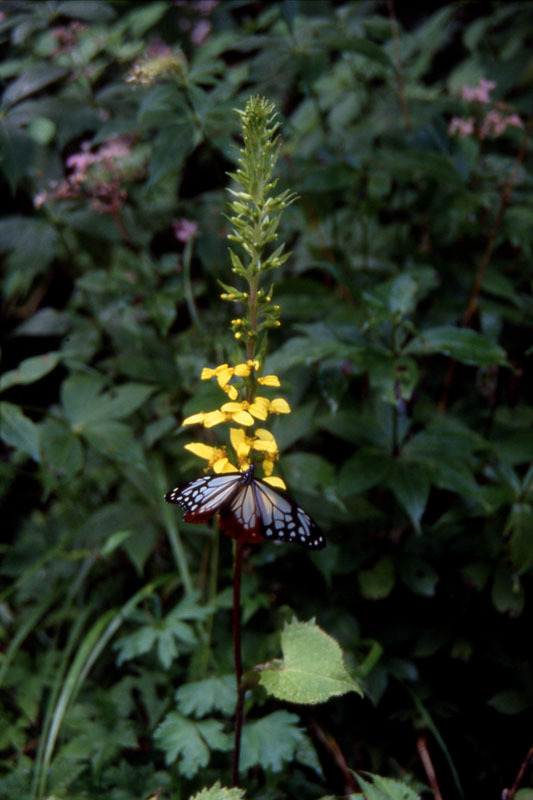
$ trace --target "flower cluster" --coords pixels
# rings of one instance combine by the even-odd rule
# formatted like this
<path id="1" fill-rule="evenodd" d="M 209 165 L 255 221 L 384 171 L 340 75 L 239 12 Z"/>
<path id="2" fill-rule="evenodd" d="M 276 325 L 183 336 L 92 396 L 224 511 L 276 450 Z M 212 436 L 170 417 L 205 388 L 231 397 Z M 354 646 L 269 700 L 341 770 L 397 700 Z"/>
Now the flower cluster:
<path id="1" fill-rule="evenodd" d="M 209 429 L 222 423 L 232 423 L 241 427 L 230 427 L 229 437 L 237 462 L 237 467 L 229 460 L 226 447 L 213 447 L 200 442 L 192 443 L 185 446 L 187 450 L 208 461 L 207 468 L 212 468 L 216 473 L 245 471 L 255 459 L 261 459 L 265 479 L 274 486 L 285 488 L 284 482 L 279 478 L 271 475 L 275 462 L 279 456 L 278 446 L 272 433 L 264 428 L 253 428 L 259 422 L 265 422 L 269 415 L 290 413 L 289 403 L 282 398 L 269 399 L 265 397 L 255 395 L 256 386 L 273 387 L 280 387 L 278 376 L 268 375 L 261 377 L 257 374 L 260 367 L 259 360 L 250 360 L 233 367 L 225 363 L 213 369 L 204 368 L 201 375 L 202 380 L 216 378 L 218 385 L 230 399 L 218 409 L 208 412 L 200 412 L 188 417 L 183 421 L 183 425 L 199 424 Z M 231 382 L 237 378 L 236 384 Z"/>
<path id="2" fill-rule="evenodd" d="M 465 118 L 454 116 L 450 121 L 448 129 L 449 134 L 464 137 L 476 134 L 480 140 L 488 137 L 497 138 L 501 136 L 509 126 L 523 128 L 523 121 L 517 113 L 509 114 L 503 104 L 497 103 L 492 109 L 488 111 L 480 122 L 476 125 L 476 119 L 472 116 Z M 491 103 L 490 93 L 496 86 L 496 82 L 480 78 L 478 86 L 472 87 L 465 85 L 461 88 L 461 97 L 468 102 L 473 102 L 483 106 Z"/>
<path id="3" fill-rule="evenodd" d="M 133 137 L 125 136 L 104 141 L 98 148 L 93 149 L 90 142 L 86 141 L 82 143 L 80 151 L 69 156 L 64 164 L 70 173 L 60 182 L 50 182 L 48 189 L 37 194 L 33 199 L 34 207 L 39 209 L 45 202 L 84 197 L 90 197 L 92 209 L 98 212 L 111 213 L 122 206 L 126 199 L 127 193 L 123 186 L 124 181 L 139 178 L 144 171 L 144 167 L 139 167 L 132 156 Z"/>

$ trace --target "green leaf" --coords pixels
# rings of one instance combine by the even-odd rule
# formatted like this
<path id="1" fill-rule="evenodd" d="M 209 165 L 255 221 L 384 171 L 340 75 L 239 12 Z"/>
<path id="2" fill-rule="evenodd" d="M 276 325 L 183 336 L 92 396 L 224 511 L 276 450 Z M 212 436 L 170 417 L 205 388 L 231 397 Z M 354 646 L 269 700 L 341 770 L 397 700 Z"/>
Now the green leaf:
<path id="1" fill-rule="evenodd" d="M 383 777 L 367 772 L 362 773 L 371 780 L 364 779 L 359 772 L 356 776 L 365 800 L 419 800 L 420 795 L 405 783 L 397 780 Z"/>
<path id="2" fill-rule="evenodd" d="M 183 714 L 188 716 L 193 715 L 199 718 L 213 711 L 219 711 L 226 715 L 230 715 L 234 712 L 237 696 L 235 678 L 232 674 L 223 677 L 210 678 L 185 684 L 176 691 L 176 698 L 179 709 Z"/>
<path id="3" fill-rule="evenodd" d="M 331 697 L 354 691 L 362 694 L 362 690 L 345 669 L 341 648 L 336 641 L 322 630 L 313 622 L 302 623 L 294 621 L 285 625 L 281 635 L 281 645 L 283 653 L 283 660 L 277 661 L 274 666 L 261 669 L 259 679 L 267 691 L 279 699 L 297 703 L 306 703 L 311 704 L 324 702 Z"/>
<path id="4" fill-rule="evenodd" d="M 419 557 L 414 558 L 408 556 L 398 560 L 397 565 L 398 576 L 413 593 L 428 597 L 433 596 L 439 580 L 439 575 L 433 567 Z"/>
<path id="5" fill-rule="evenodd" d="M 26 131 L 15 125 L 8 119 L 0 119 L 0 168 L 7 180 L 12 193 L 14 194 L 20 181 L 32 168 L 36 153 L 36 144 Z M 5 293 L 8 297 L 12 295 L 12 290 Z"/>
<path id="6" fill-rule="evenodd" d="M 178 771 L 189 779 L 209 763 L 210 749 L 227 750 L 231 747 L 230 737 L 224 733 L 222 723 L 216 720 L 205 720 L 198 722 L 193 722 L 180 714 L 172 711 L 165 718 L 155 731 L 154 740 L 157 746 L 164 750 L 167 766 L 178 761 Z"/>
<path id="7" fill-rule="evenodd" d="M 463 363 L 479 366 L 497 364 L 504 365 L 508 364 L 505 351 L 481 334 L 469 329 L 450 326 L 441 326 L 424 331 L 404 348 L 404 353 L 408 353 L 424 355 L 435 353 L 440 353 Z"/>
<path id="8" fill-rule="evenodd" d="M 152 147 L 152 155 L 150 165 L 150 176 L 145 189 L 152 187 L 161 179 L 170 173 L 176 173 L 180 171 L 187 157 L 200 141 L 200 136 L 195 126 L 188 123 L 167 126 L 158 133 Z"/>
<path id="9" fill-rule="evenodd" d="M 202 790 L 190 798 L 190 800 L 244 800 L 245 796 L 244 790 L 237 788 L 230 788 L 222 787 L 219 781 L 215 781 L 217 782 L 211 787 Z"/>
<path id="10" fill-rule="evenodd" d="M 284 710 L 278 710 L 259 720 L 247 722 L 243 729 L 241 760 L 241 768 L 244 772 L 253 766 L 258 765 L 275 773 L 282 771 L 284 764 L 293 760 L 296 754 L 297 749 L 306 737 L 303 731 L 297 726 L 299 719 L 296 715 Z"/>
<path id="11" fill-rule="evenodd" d="M 520 574 L 526 573 L 533 564 L 533 508 L 528 503 L 515 503 L 512 507 L 506 527 L 506 529 L 511 530 L 511 534 L 509 542 L 509 549 L 513 563 Z"/>
<path id="12" fill-rule="evenodd" d="M 33 383 L 53 370 L 61 360 L 62 354 L 57 352 L 49 352 L 49 353 L 29 358 L 20 363 L 17 368 L 6 373 L 0 378 L 0 392 L 14 385 L 27 384 Z"/>
<path id="13" fill-rule="evenodd" d="M 41 447 L 43 463 L 62 476 L 73 476 L 82 468 L 84 453 L 79 436 L 74 433 L 62 422 L 53 418 L 49 418 L 41 424 Z"/>
<path id="14" fill-rule="evenodd" d="M 38 91 L 64 77 L 70 72 L 69 68 L 56 65 L 42 60 L 38 65 L 32 66 L 27 69 L 12 82 L 8 86 L 4 92 L 1 101 L 4 109 L 8 108 L 24 98 Z"/>
<path id="15" fill-rule="evenodd" d="M 391 468 L 387 476 L 387 482 L 399 502 L 410 518 L 416 531 L 420 533 L 420 521 L 427 505 L 430 487 L 430 477 L 427 471 L 421 465 L 401 459 L 391 462 Z"/>
<path id="16" fill-rule="evenodd" d="M 390 466 L 390 457 L 381 451 L 361 448 L 342 465 L 338 478 L 337 485 L 340 497 L 346 498 L 362 493 L 382 482 Z"/>
<path id="17" fill-rule="evenodd" d="M 372 600 L 382 599 L 388 596 L 394 587 L 395 583 L 395 572 L 392 560 L 389 556 L 382 556 L 371 569 L 360 570 L 358 574 L 358 581 L 361 593 L 366 598 Z"/>
<path id="18" fill-rule="evenodd" d="M 25 416 L 18 406 L 4 401 L 0 403 L 0 438 L 7 444 L 31 456 L 34 460 L 38 462 L 40 458 L 39 430 L 32 420 Z"/>
<path id="19" fill-rule="evenodd" d="M 517 714 L 529 709 L 533 706 L 533 697 L 525 692 L 511 689 L 504 690 L 495 694 L 487 701 L 490 706 L 501 713 L 506 714 Z"/>
<path id="20" fill-rule="evenodd" d="M 90 446 L 100 453 L 116 461 L 136 466 L 145 469 L 145 462 L 144 453 L 140 443 L 136 441 L 130 428 L 123 423 L 112 421 L 103 421 L 90 423 L 83 432 L 83 436 Z"/>
<path id="21" fill-rule="evenodd" d="M 492 591 L 491 595 L 493 604 L 497 611 L 501 613 L 507 613 L 512 617 L 518 617 L 522 612 L 525 601 L 524 589 L 517 575 L 512 572 L 504 563 L 497 567 L 493 582 Z"/>
<path id="22" fill-rule="evenodd" d="M 145 384 L 127 383 L 105 393 L 100 393 L 103 386 L 103 380 L 99 376 L 85 375 L 73 375 L 63 382 L 61 393 L 65 414 L 73 430 L 77 432 L 83 431 L 90 426 L 93 431 L 99 426 L 104 426 L 111 420 L 115 420 L 127 416 L 140 407 L 154 390 L 154 387 Z"/>

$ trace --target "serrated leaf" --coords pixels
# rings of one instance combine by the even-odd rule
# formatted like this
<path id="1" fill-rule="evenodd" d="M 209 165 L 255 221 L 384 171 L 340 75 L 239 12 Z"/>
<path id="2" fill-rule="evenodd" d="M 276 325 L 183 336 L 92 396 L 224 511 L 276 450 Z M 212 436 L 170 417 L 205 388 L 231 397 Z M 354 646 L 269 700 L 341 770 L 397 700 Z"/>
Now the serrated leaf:
<path id="1" fill-rule="evenodd" d="M 420 795 L 405 783 L 400 781 L 365 772 L 364 775 L 372 780 L 365 780 L 359 772 L 356 776 L 365 800 L 419 800 Z"/>
<path id="2" fill-rule="evenodd" d="M 176 698 L 179 709 L 186 716 L 194 715 L 199 717 L 216 710 L 220 711 L 224 714 L 230 714 L 234 712 L 237 696 L 235 678 L 232 674 L 216 678 L 210 678 L 185 684 L 176 691 Z"/>
<path id="3" fill-rule="evenodd" d="M 0 438 L 10 446 L 15 448 L 29 455 L 36 461 L 40 460 L 39 430 L 32 420 L 25 416 L 17 405 L 3 401 L 0 404 Z"/>
<path id="4" fill-rule="evenodd" d="M 403 353 L 422 354 L 440 353 L 463 363 L 477 366 L 497 364 L 505 365 L 507 361 L 505 351 L 481 334 L 472 330 L 450 326 L 442 326 L 427 330 L 421 333 L 419 338 L 413 340 L 405 347 Z"/>
<path id="5" fill-rule="evenodd" d="M 38 380 L 53 370 L 61 360 L 62 354 L 57 352 L 50 352 L 39 356 L 31 357 L 22 361 L 16 369 L 6 372 L 0 379 L 0 392 L 14 385 L 24 385 L 32 383 Z"/>
<path id="6" fill-rule="evenodd" d="M 244 800 L 245 796 L 244 790 L 237 788 L 231 788 L 222 787 L 219 781 L 217 781 L 212 787 L 203 789 L 199 792 L 190 798 L 190 800 Z"/>
<path id="7" fill-rule="evenodd" d="M 259 764 L 265 769 L 269 769 L 273 772 L 280 772 L 283 768 L 284 764 L 294 759 L 296 750 L 306 735 L 297 725 L 299 719 L 296 715 L 281 709 L 259 720 L 246 722 L 243 732 L 240 768 L 244 771 L 251 767 Z"/>
<path id="8" fill-rule="evenodd" d="M 362 694 L 362 690 L 345 669 L 342 652 L 337 642 L 313 622 L 302 623 L 294 621 L 285 625 L 281 637 L 283 660 L 277 662 L 275 667 L 261 669 L 259 680 L 268 692 L 280 699 L 297 703 L 307 703 L 311 704 L 324 702 L 331 697 L 353 691 Z"/>
<path id="9" fill-rule="evenodd" d="M 164 750 L 167 766 L 178 760 L 178 771 L 188 778 L 193 777 L 200 769 L 208 764 L 210 756 L 210 749 L 227 750 L 231 747 L 230 738 L 224 733 L 222 723 L 216 720 L 205 720 L 195 723 L 178 713 L 173 711 L 168 714 L 156 730 L 154 735 L 154 739 L 157 746 Z"/>

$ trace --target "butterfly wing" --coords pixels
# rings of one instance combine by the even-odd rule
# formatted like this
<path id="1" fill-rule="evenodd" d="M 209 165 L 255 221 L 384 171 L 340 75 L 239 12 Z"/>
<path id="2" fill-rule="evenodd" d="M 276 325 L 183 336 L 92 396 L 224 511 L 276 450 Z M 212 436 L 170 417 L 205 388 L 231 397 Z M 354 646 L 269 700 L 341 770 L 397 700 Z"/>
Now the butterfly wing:
<path id="1" fill-rule="evenodd" d="M 238 490 L 242 477 L 242 473 L 226 473 L 221 475 L 207 476 L 195 479 L 171 490 L 164 496 L 167 502 L 178 504 L 185 512 L 184 521 L 194 523 L 208 520 L 219 510 L 221 506 L 229 502 Z"/>
<path id="2" fill-rule="evenodd" d="M 258 513 L 260 531 L 263 538 L 276 541 L 295 542 L 309 549 L 322 549 L 326 544 L 325 539 L 319 527 L 310 516 L 287 495 L 281 493 L 261 480 L 254 481 L 255 502 Z"/>
<path id="3" fill-rule="evenodd" d="M 255 488 L 256 480 L 243 484 L 232 498 L 222 505 L 219 511 L 219 522 L 222 530 L 236 540 L 252 543 L 262 542 L 263 538 L 260 515 L 256 500 Z"/>

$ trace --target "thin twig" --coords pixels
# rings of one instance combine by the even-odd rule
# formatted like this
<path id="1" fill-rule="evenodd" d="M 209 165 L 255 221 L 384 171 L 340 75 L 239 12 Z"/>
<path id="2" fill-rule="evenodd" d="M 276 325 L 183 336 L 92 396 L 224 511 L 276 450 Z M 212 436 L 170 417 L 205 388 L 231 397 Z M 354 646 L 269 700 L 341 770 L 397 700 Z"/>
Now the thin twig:
<path id="1" fill-rule="evenodd" d="M 404 117 L 406 131 L 410 132 L 412 129 L 409 110 L 405 94 L 405 86 L 403 74 L 403 66 L 401 56 L 400 40 L 397 20 L 394 5 L 394 0 L 387 0 L 389 16 L 389 20 L 393 38 L 396 67 L 396 78 L 398 94 Z"/>
<path id="2" fill-rule="evenodd" d="M 442 796 L 433 765 L 427 746 L 427 739 L 425 735 L 422 735 L 418 737 L 416 745 L 418 753 L 423 765 L 430 786 L 433 792 L 435 800 L 442 800 Z"/>
<path id="3" fill-rule="evenodd" d="M 526 125 L 519 151 L 512 169 L 500 195 L 499 208 L 488 236 L 486 243 L 475 277 L 473 286 L 467 306 L 463 315 L 462 323 L 463 327 L 470 327 L 478 306 L 479 297 L 487 268 L 494 249 L 495 241 L 502 224 L 504 215 L 517 177 L 518 171 L 525 157 L 529 138 L 533 125 L 533 116 L 531 116 Z M 441 398 L 438 405 L 438 410 L 441 414 L 445 411 L 456 368 L 456 361 L 452 360 L 447 373 Z"/>
<path id="4" fill-rule="evenodd" d="M 243 551 L 243 543 L 236 540 L 234 555 L 233 611 L 232 623 L 233 629 L 233 638 L 234 660 L 237 689 L 237 700 L 235 714 L 232 786 L 238 786 L 241 739 L 243 723 L 244 689 L 242 682 L 241 628 L 241 617 L 240 594 Z"/>
<path id="5" fill-rule="evenodd" d="M 533 744 L 529 750 L 524 760 L 521 765 L 515 780 L 511 789 L 504 789 L 501 796 L 503 800 L 513 800 L 518 790 L 523 778 L 528 765 L 533 762 Z"/>

